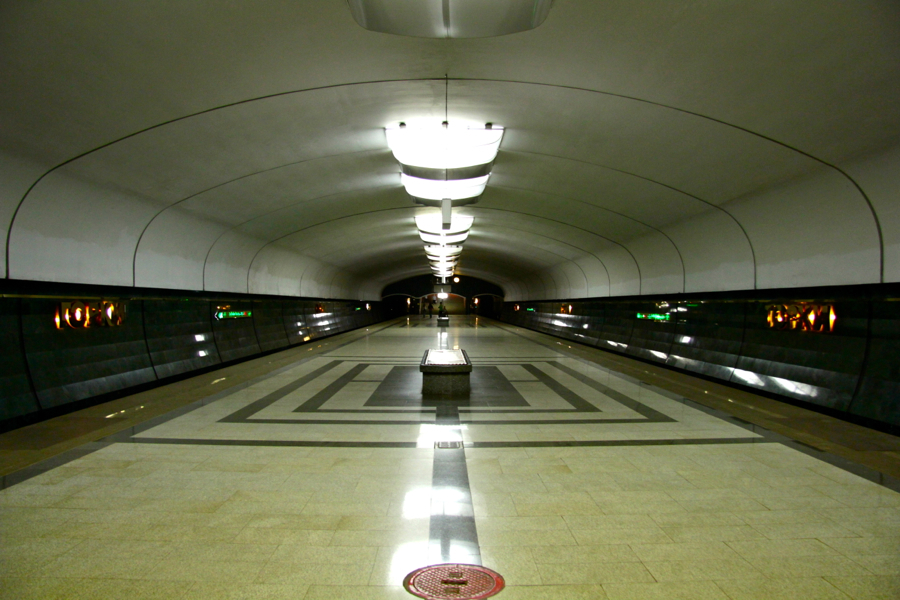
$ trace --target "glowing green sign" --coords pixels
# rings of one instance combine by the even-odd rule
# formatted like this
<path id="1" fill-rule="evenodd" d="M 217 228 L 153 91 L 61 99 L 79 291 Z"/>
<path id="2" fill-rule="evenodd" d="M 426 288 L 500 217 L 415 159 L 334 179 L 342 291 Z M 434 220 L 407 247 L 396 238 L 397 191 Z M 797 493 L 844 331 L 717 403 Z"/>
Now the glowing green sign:
<path id="1" fill-rule="evenodd" d="M 215 317 L 217 320 L 230 319 L 245 318 L 252 317 L 252 311 L 245 311 L 223 310 L 215 313 Z"/>
<path id="2" fill-rule="evenodd" d="M 526 308 L 526 311 L 533 312 L 536 310 L 533 308 Z"/>
<path id="3" fill-rule="evenodd" d="M 644 320 L 651 320 L 661 322 L 670 320 L 670 313 L 637 313 L 637 318 Z"/>

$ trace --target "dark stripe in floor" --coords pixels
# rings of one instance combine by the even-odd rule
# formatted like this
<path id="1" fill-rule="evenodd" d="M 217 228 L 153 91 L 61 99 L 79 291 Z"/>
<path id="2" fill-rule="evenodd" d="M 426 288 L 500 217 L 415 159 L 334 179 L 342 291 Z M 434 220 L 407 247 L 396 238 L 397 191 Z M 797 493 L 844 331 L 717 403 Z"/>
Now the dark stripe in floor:
<path id="1" fill-rule="evenodd" d="M 481 559 L 464 448 L 461 443 L 459 448 L 435 448 L 434 453 L 432 488 L 432 507 L 429 537 L 429 563 L 455 562 L 480 565 Z M 458 407 L 449 402 L 437 405 L 436 424 L 440 426 L 460 427 Z"/>

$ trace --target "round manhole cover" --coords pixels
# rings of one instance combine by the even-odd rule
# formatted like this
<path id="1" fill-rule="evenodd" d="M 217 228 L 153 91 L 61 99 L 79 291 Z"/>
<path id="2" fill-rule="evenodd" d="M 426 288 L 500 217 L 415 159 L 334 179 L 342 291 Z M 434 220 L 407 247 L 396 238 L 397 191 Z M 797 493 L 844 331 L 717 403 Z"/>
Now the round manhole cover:
<path id="1" fill-rule="evenodd" d="M 478 600 L 490 597 L 500 592 L 506 586 L 503 577 L 491 570 L 477 565 L 457 564 L 441 564 L 420 568 L 410 573 L 404 578 L 403 585 L 413 595 L 429 600 Z"/>

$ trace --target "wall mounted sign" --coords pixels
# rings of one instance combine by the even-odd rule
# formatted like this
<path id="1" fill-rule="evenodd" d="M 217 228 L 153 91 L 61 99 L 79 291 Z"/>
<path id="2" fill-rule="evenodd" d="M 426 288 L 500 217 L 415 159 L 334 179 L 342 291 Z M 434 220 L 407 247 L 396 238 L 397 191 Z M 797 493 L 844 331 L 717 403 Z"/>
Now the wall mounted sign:
<path id="1" fill-rule="evenodd" d="M 669 313 L 637 313 L 635 318 L 642 320 L 650 320 L 659 322 L 663 322 L 670 321 L 671 317 Z"/>
<path id="2" fill-rule="evenodd" d="M 98 301 L 71 301 L 61 302 L 56 311 L 55 319 L 56 329 L 67 327 L 78 329 L 121 326 L 125 320 L 126 310 L 126 303 L 121 301 L 102 300 Z"/>
<path id="3" fill-rule="evenodd" d="M 837 318 L 833 305 L 827 304 L 815 304 L 798 303 L 794 304 L 775 304 L 766 306 L 767 314 L 767 322 L 769 327 L 778 330 L 797 330 L 824 333 L 833 332 Z"/>
<path id="4" fill-rule="evenodd" d="M 214 316 L 215 316 L 216 320 L 231 319 L 247 318 L 252 317 L 252 311 L 248 310 L 244 311 L 230 310 L 217 310 Z"/>

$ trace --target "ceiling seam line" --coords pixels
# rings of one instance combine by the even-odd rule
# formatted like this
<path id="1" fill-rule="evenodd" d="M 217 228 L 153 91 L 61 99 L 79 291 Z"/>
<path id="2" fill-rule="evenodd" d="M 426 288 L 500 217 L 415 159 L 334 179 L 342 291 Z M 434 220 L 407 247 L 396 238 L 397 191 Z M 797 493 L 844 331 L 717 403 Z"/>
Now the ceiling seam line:
<path id="1" fill-rule="evenodd" d="M 223 236 L 251 222 L 285 209 L 295 207 L 308 202 L 312 202 L 346 193 L 349 192 L 340 192 L 335 194 L 328 194 L 288 205 L 242 222 L 223 231 L 210 246 L 204 259 L 203 274 L 202 280 L 205 292 L 206 279 L 205 276 L 209 257 L 213 248 L 216 246 Z M 373 188 L 360 188 L 360 190 L 385 189 L 393 186 L 377 186 Z M 351 190 L 355 192 L 359 190 Z"/>
<path id="2" fill-rule="evenodd" d="M 610 166 L 557 155 L 519 150 L 507 151 L 509 152 L 527 154 L 538 156 L 545 156 L 579 163 L 593 166 L 630 176 L 665 188 L 693 199 L 714 209 L 718 210 L 726 215 L 736 224 L 743 234 L 747 242 L 751 253 L 751 257 L 753 272 L 753 289 L 758 289 L 757 280 L 757 265 L 755 249 L 748 233 L 741 222 L 730 212 L 723 207 L 680 189 L 662 182 L 627 171 L 621 170 Z"/>
<path id="3" fill-rule="evenodd" d="M 280 240 L 311 228 L 341 220 L 365 215 L 398 210 L 408 210 L 416 208 L 414 207 L 392 207 L 394 208 L 381 209 L 354 214 L 336 218 L 325 221 L 296 230 L 288 234 L 280 236 L 267 242 L 257 250 L 253 257 L 248 265 L 247 278 L 247 285 L 249 290 L 249 278 L 255 262 L 262 250 Z"/>
<path id="4" fill-rule="evenodd" d="M 640 295 L 640 284 L 642 277 L 640 266 L 635 257 L 628 248 L 616 241 L 594 232 L 566 223 L 552 219 L 505 209 L 494 208 L 482 206 L 474 206 L 474 210 L 491 210 L 501 212 L 506 212 L 549 221 L 584 232 L 590 235 L 606 240 L 611 243 L 622 248 L 632 259 L 638 274 L 639 290 L 638 295 Z M 600 258 L 592 254 L 599 261 L 606 267 Z M 611 279 L 610 281 L 610 297 L 611 295 Z M 557 241 L 556 238 L 548 238 Z"/>
<path id="5" fill-rule="evenodd" d="M 576 90 L 621 98 L 669 109 L 680 112 L 736 129 L 776 144 L 805 156 L 836 171 L 850 181 L 860 194 L 869 208 L 876 227 L 879 243 L 879 282 L 884 283 L 884 240 L 880 220 L 871 201 L 858 183 L 847 173 L 839 167 L 814 155 L 776 139 L 741 126 L 696 112 L 637 97 L 565 85 L 525 82 L 513 80 L 497 80 L 491 79 L 465 78 L 471 81 L 484 81 L 501 82 Z"/>
<path id="6" fill-rule="evenodd" d="M 138 237 L 133 255 L 132 266 L 133 285 L 137 287 L 136 276 L 136 262 L 137 256 L 141 242 L 145 234 L 154 221 L 165 212 L 191 199 L 218 188 L 255 176 L 288 167 L 324 159 L 368 153 L 378 151 L 371 150 L 333 155 L 330 155 L 286 163 L 274 167 L 253 172 L 215 185 L 189 195 L 174 202 L 166 206 L 156 213 L 146 224 Z M 202 278 L 202 285 L 201 289 L 205 289 L 205 271 Z"/>
<path id="7" fill-rule="evenodd" d="M 608 286 L 611 290 L 611 280 L 608 269 L 603 260 L 592 252 L 553 237 L 523 229 L 518 228 L 507 225 L 498 225 L 497 227 L 525 233 L 536 236 L 545 238 L 554 242 L 568 246 L 576 250 L 592 257 L 600 263 L 607 275 Z M 559 257 L 566 258 L 553 252 L 544 250 Z M 570 259 L 565 259 L 576 264 L 574 260 Z M 490 209 L 493 210 L 500 210 L 498 209 Z M 579 265 L 579 268 L 584 272 Z M 532 273 L 537 271 L 531 271 Z"/>
<path id="8" fill-rule="evenodd" d="M 683 257 L 677 245 L 671 237 L 661 229 L 624 214 L 587 202 L 572 197 L 553 194 L 547 192 L 530 190 L 525 188 L 519 188 L 511 186 L 496 185 L 491 187 L 499 189 L 507 189 L 544 195 L 554 198 L 559 198 L 571 201 L 605 211 L 610 213 L 635 222 L 649 229 L 658 233 L 667 239 L 675 251 L 679 259 L 682 270 L 682 293 L 686 292 L 686 269 Z M 630 241 L 636 238 L 630 238 Z"/>

